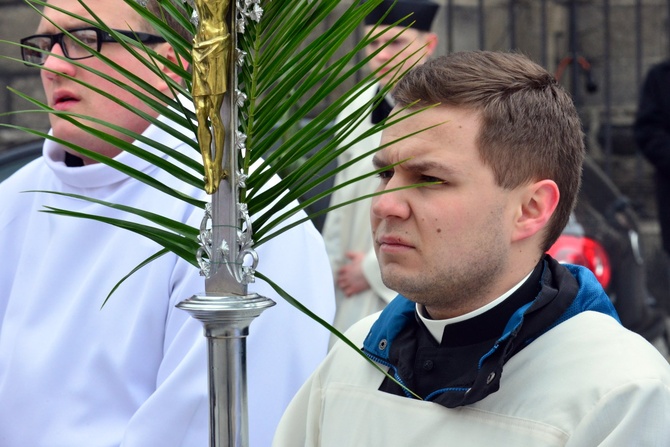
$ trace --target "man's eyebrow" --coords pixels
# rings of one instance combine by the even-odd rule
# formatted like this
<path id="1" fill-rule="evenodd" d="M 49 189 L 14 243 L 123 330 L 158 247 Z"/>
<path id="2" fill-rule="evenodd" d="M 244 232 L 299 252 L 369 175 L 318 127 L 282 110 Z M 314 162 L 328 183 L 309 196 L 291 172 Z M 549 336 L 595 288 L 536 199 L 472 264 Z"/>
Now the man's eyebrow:
<path id="1" fill-rule="evenodd" d="M 85 27 L 90 26 L 84 22 L 70 23 L 64 25 L 60 25 L 60 28 L 52 23 L 48 22 L 37 27 L 39 28 L 33 33 L 37 35 L 42 34 L 57 34 L 61 32 L 61 28 L 64 30 L 68 31 L 71 30 Z"/>
<path id="2" fill-rule="evenodd" d="M 403 169 L 414 172 L 437 171 L 452 175 L 457 175 L 462 173 L 462 170 L 453 166 L 433 160 L 426 160 L 410 159 L 403 163 Z"/>
<path id="3" fill-rule="evenodd" d="M 409 158 L 399 163 L 404 170 L 414 172 L 423 172 L 433 170 L 452 175 L 458 175 L 464 172 L 460 169 L 432 160 L 422 160 L 414 158 Z M 372 161 L 375 169 L 381 169 L 392 164 L 386 161 L 381 157 L 375 155 Z"/>
<path id="4" fill-rule="evenodd" d="M 376 169 L 380 169 L 385 167 L 389 165 L 390 164 L 386 162 L 377 154 L 376 153 L 373 157 L 372 162 L 374 168 Z"/>

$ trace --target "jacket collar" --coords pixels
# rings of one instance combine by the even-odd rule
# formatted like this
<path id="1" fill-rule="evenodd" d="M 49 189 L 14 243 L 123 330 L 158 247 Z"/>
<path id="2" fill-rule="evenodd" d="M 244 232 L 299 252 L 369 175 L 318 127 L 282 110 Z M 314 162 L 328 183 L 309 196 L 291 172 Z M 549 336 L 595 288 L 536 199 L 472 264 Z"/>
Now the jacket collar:
<path id="1" fill-rule="evenodd" d="M 600 312 L 619 319 L 611 302 L 591 272 L 584 267 L 572 265 L 561 265 L 547 255 L 543 261 L 540 291 L 533 300 L 515 310 L 508 320 L 502 333 L 490 349 L 479 359 L 472 385 L 467 387 L 436 389 L 430 396 L 424 397 L 451 408 L 475 402 L 498 390 L 504 364 L 515 354 L 545 332 L 575 315 L 588 310 Z M 398 335 L 412 324 L 418 324 L 415 315 L 415 303 L 400 295 L 387 306 L 373 325 L 364 342 L 363 350 L 372 359 L 390 367 L 393 374 L 397 371 L 390 361 L 393 343 L 398 339 Z M 402 377 L 395 378 L 402 384 Z"/>

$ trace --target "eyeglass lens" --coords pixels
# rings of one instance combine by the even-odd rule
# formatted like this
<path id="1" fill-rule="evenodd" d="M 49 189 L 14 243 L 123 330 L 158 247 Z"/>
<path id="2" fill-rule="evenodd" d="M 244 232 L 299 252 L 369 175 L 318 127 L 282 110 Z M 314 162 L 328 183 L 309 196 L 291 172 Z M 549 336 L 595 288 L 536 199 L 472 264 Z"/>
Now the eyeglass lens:
<path id="1" fill-rule="evenodd" d="M 91 50 L 100 51 L 100 44 L 98 38 L 98 33 L 92 29 L 70 31 L 70 33 L 75 39 L 68 35 L 62 33 L 51 35 L 35 36 L 24 39 L 22 43 L 28 47 L 22 47 L 22 54 L 24 61 L 42 65 L 56 43 L 60 45 L 65 57 L 74 60 L 86 58 L 92 55 Z M 29 47 L 34 47 L 34 50 Z"/>

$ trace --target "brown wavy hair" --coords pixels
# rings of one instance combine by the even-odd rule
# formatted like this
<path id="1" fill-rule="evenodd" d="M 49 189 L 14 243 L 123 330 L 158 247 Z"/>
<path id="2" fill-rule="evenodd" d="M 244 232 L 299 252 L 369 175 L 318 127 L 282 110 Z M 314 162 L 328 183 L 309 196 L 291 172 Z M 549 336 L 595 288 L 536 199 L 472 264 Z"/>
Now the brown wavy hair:
<path id="1" fill-rule="evenodd" d="M 542 249 L 546 251 L 561 234 L 575 205 L 581 182 L 582 165 L 585 151 L 584 136 L 580 119 L 570 96 L 545 69 L 521 54 L 485 51 L 455 53 L 433 59 L 409 71 L 394 88 L 393 95 L 399 106 L 417 108 L 438 104 L 470 109 L 479 113 L 482 119 L 480 133 L 476 139 L 482 162 L 492 169 L 498 185 L 509 190 L 529 182 L 550 179 L 557 183 L 560 193 L 559 203 L 545 230 Z"/>

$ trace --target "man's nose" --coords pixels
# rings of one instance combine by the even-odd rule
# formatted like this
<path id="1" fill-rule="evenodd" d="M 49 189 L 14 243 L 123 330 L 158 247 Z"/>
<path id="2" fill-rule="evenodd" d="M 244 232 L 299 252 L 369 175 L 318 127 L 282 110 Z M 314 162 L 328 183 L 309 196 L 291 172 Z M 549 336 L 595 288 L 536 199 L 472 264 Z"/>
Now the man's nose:
<path id="1" fill-rule="evenodd" d="M 387 61 L 391 59 L 396 56 L 396 52 L 391 49 L 390 46 L 386 46 L 380 50 L 376 57 L 376 59 L 384 61 Z"/>
<path id="2" fill-rule="evenodd" d="M 381 219 L 385 219 L 393 217 L 403 219 L 405 219 L 409 216 L 411 208 L 408 200 L 408 196 L 407 192 L 412 190 L 410 189 L 392 191 L 393 188 L 387 186 L 384 191 L 372 198 L 371 211 L 372 216 Z"/>
<path id="3" fill-rule="evenodd" d="M 45 70 L 45 76 L 56 76 L 56 73 L 65 73 L 71 71 L 74 66 L 65 56 L 61 44 L 56 42 L 51 49 L 44 62 L 43 66 L 49 70 Z"/>

